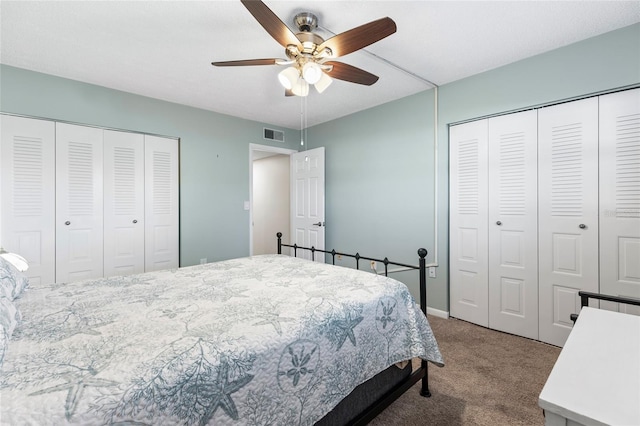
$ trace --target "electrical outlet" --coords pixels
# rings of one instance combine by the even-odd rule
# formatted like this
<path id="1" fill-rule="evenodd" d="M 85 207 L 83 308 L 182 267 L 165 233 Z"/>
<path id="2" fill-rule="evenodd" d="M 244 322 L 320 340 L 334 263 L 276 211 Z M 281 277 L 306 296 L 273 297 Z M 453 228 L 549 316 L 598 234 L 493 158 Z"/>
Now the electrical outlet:
<path id="1" fill-rule="evenodd" d="M 371 268 L 374 271 L 376 271 L 376 262 L 374 261 L 372 261 L 370 262 Z"/>
<path id="2" fill-rule="evenodd" d="M 342 255 L 338 254 L 337 256 L 337 260 L 342 260 Z"/>
<path id="3" fill-rule="evenodd" d="M 428 273 L 430 278 L 436 278 L 436 271 L 435 267 L 429 267 L 428 269 Z"/>
<path id="4" fill-rule="evenodd" d="M 200 264 L 206 264 L 207 262 L 207 258 L 201 258 L 200 260 Z"/>

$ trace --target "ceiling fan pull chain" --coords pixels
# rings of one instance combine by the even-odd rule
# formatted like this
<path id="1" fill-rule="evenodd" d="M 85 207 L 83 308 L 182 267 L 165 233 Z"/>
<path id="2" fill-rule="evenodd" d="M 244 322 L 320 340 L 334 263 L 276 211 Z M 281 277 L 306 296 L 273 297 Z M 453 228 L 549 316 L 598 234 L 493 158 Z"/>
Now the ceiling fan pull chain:
<path id="1" fill-rule="evenodd" d="M 305 97 L 300 97 L 301 101 L 300 118 L 301 138 L 300 145 L 304 147 L 304 101 Z"/>

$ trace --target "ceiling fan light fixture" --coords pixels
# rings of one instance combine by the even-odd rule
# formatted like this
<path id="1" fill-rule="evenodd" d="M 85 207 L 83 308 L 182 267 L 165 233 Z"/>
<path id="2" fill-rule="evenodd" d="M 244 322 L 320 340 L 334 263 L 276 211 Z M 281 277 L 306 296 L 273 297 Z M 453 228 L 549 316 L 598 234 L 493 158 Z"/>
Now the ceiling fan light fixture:
<path id="1" fill-rule="evenodd" d="M 333 79 L 326 74 L 327 73 L 322 72 L 322 76 L 319 80 L 314 86 L 318 93 L 323 93 L 326 88 L 330 86 L 333 81 Z"/>
<path id="2" fill-rule="evenodd" d="M 303 65 L 302 71 L 302 75 L 305 81 L 309 84 L 316 84 L 322 78 L 323 72 L 321 68 L 317 63 L 313 62 L 308 62 Z"/>
<path id="3" fill-rule="evenodd" d="M 304 79 L 300 77 L 294 85 L 291 90 L 294 95 L 303 97 L 308 96 L 309 92 L 309 85 Z"/>
<path id="4" fill-rule="evenodd" d="M 289 67 L 281 71 L 278 75 L 278 79 L 281 84 L 284 88 L 288 90 L 292 90 L 295 85 L 300 77 L 299 76 L 299 71 L 294 67 Z"/>

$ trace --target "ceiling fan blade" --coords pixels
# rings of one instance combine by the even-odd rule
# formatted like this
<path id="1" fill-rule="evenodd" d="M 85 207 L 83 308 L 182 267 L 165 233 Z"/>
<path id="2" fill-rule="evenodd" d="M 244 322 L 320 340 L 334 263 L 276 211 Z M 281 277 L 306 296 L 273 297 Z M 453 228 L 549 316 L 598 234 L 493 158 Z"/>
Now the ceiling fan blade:
<path id="1" fill-rule="evenodd" d="M 269 9 L 261 0 L 241 0 L 242 3 L 254 17 L 273 38 L 285 48 L 289 45 L 299 46 L 300 50 L 303 50 L 300 42 L 296 36 L 277 16 L 274 12 Z"/>
<path id="2" fill-rule="evenodd" d="M 244 66 L 267 65 L 276 65 L 278 60 L 279 59 L 273 59 L 263 59 L 241 60 L 230 61 L 212 62 L 212 66 Z"/>
<path id="3" fill-rule="evenodd" d="M 338 57 L 346 55 L 376 42 L 396 32 L 397 28 L 395 23 L 390 17 L 385 17 L 368 23 L 339 34 L 327 40 L 318 46 L 317 50 L 321 51 L 325 48 L 331 49 L 331 57 Z"/>
<path id="4" fill-rule="evenodd" d="M 378 81 L 379 77 L 361 69 L 341 62 L 330 61 L 323 64 L 326 65 L 331 65 L 332 69 L 326 73 L 333 78 L 359 84 L 370 86 Z"/>

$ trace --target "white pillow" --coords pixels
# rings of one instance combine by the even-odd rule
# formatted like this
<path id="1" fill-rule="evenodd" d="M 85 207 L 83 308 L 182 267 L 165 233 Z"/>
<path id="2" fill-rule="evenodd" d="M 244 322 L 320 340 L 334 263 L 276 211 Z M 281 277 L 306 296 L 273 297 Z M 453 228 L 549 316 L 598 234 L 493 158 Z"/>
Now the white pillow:
<path id="1" fill-rule="evenodd" d="M 5 296 L 10 300 L 14 300 L 19 297 L 28 285 L 28 277 L 18 270 L 12 263 L 8 261 L 2 256 L 0 256 L 0 296 Z"/>
<path id="2" fill-rule="evenodd" d="M 4 258 L 15 266 L 18 271 L 23 272 L 28 269 L 28 263 L 25 258 L 15 253 L 11 253 L 7 252 L 2 253 L 4 250 L 0 247 L 0 257 Z"/>

